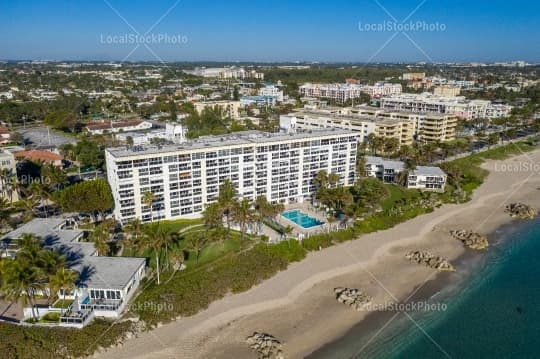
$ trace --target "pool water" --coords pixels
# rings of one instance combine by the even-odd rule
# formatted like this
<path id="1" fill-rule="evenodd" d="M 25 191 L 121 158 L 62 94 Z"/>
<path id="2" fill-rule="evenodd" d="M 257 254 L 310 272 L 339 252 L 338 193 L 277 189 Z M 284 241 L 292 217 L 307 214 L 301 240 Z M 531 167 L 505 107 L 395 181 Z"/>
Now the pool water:
<path id="1" fill-rule="evenodd" d="M 324 223 L 306 214 L 299 210 L 292 210 L 281 213 L 281 215 L 285 218 L 306 229 L 321 225 Z"/>

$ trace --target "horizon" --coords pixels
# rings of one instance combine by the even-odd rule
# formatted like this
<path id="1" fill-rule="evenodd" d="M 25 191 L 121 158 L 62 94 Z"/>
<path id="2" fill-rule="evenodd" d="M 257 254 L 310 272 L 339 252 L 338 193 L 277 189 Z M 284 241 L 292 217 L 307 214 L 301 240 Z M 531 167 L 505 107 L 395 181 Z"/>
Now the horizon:
<path id="1" fill-rule="evenodd" d="M 65 0 L 39 2 L 35 0 L 19 3 L 11 3 L 4 0 L 0 4 L 0 30 L 1 58 L 13 61 L 33 61 L 157 62 L 286 63 L 359 64 L 470 63 L 490 63 L 522 60 L 531 63 L 540 63 L 540 49 L 522 38 L 534 39 L 540 35 L 534 16 L 540 9 L 540 4 L 520 0 L 510 3 L 498 0 L 486 4 L 478 0 L 472 1 L 429 0 L 400 2 L 395 0 L 345 0 L 329 6 L 326 2 L 301 0 L 290 3 L 275 3 L 267 0 L 254 3 L 246 0 L 235 0 L 226 4 L 207 1 L 181 0 L 163 1 L 149 6 L 142 1 L 106 0 L 89 3 L 75 3 Z"/>

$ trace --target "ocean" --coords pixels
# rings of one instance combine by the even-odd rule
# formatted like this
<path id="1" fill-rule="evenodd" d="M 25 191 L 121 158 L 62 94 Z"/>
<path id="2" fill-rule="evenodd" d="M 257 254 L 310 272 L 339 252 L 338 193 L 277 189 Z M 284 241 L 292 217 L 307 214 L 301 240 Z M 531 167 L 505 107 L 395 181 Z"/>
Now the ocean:
<path id="1" fill-rule="evenodd" d="M 455 263 L 458 272 L 450 274 L 443 273 L 422 288 L 410 302 L 428 301 L 433 310 L 413 311 L 408 312 L 410 318 L 401 312 L 380 312 L 372 315 L 352 329 L 343 337 L 324 346 L 308 357 L 312 359 L 365 358 L 373 359 L 430 358 L 475 358 L 540 358 L 538 344 L 540 340 L 540 218 L 533 221 L 517 221 L 510 225 L 501 228 L 490 236 L 490 246 L 487 251 L 475 253 L 471 251 Z"/>

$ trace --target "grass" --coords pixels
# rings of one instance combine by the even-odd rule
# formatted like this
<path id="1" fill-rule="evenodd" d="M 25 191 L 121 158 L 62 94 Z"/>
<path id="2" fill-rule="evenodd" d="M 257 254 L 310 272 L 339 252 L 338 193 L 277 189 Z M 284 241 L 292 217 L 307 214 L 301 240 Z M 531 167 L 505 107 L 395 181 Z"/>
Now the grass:
<path id="1" fill-rule="evenodd" d="M 62 300 L 64 299 L 59 299 L 52 305 L 54 308 L 58 308 L 67 309 L 73 302 L 74 301 L 70 299 Z"/>
<path id="2" fill-rule="evenodd" d="M 182 219 L 167 221 L 162 221 L 160 222 L 163 227 L 167 229 L 171 232 L 173 233 L 177 233 L 182 230 L 190 226 L 203 225 L 203 222 L 204 223 L 202 218 L 199 218 L 195 219 Z"/>

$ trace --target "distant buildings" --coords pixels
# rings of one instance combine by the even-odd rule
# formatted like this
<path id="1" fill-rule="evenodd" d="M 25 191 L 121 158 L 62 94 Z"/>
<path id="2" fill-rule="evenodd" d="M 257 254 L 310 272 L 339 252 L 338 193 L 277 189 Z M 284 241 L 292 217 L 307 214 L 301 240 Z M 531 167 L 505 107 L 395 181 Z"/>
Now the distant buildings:
<path id="1" fill-rule="evenodd" d="M 247 131 L 220 136 L 206 136 L 177 145 L 122 147 L 105 149 L 107 174 L 115 202 L 114 214 L 116 219 L 124 223 L 137 217 L 145 222 L 161 219 L 171 219 L 200 216 L 206 205 L 217 200 L 220 185 L 227 179 L 232 182 L 241 197 L 253 200 L 258 196 L 264 196 L 272 203 L 294 203 L 310 200 L 315 190 L 313 180 L 320 170 L 338 174 L 342 185 L 352 185 L 355 180 L 357 134 L 350 131 L 335 129 L 322 129 L 290 134 Z M 143 203 L 143 195 L 148 192 L 154 193 L 155 200 L 151 208 Z"/>
<path id="2" fill-rule="evenodd" d="M 213 109 L 217 108 L 221 110 L 224 116 L 234 119 L 238 119 L 240 116 L 240 109 L 242 105 L 239 101 L 230 101 L 224 100 L 222 101 L 203 101 L 194 103 L 195 110 L 200 114 L 202 113 L 204 109 L 209 108 Z"/>
<path id="3" fill-rule="evenodd" d="M 191 75 L 204 77 L 208 78 L 231 79 L 264 79 L 264 74 L 253 70 L 246 70 L 242 68 L 234 67 L 212 68 L 198 67 L 193 70 L 184 70 L 184 72 Z"/>
<path id="4" fill-rule="evenodd" d="M 282 102 L 283 100 L 283 92 L 278 86 L 272 85 L 268 85 L 259 89 L 258 94 L 260 96 L 268 96 L 275 97 L 277 102 Z"/>
<path id="5" fill-rule="evenodd" d="M 116 139 L 124 142 L 128 142 L 128 138 L 131 138 L 133 142 L 132 145 L 139 145 L 150 144 L 154 139 L 159 139 L 174 143 L 181 143 L 186 140 L 187 132 L 187 128 L 186 128 L 180 124 L 170 123 L 166 123 L 165 129 L 159 128 L 161 129 L 152 130 L 148 132 L 122 132 L 115 135 Z"/>
<path id="6" fill-rule="evenodd" d="M 369 177 L 374 177 L 379 179 L 386 183 L 395 183 L 399 182 L 399 177 L 402 172 L 406 175 L 406 187 L 410 189 L 416 189 L 428 191 L 443 192 L 447 181 L 447 175 L 439 167 L 429 166 L 419 166 L 410 170 L 406 170 L 405 165 L 402 161 L 387 160 L 380 157 L 370 156 L 365 156 L 365 174 Z"/>
<path id="7" fill-rule="evenodd" d="M 342 103 L 352 99 L 359 98 L 362 93 L 366 93 L 373 97 L 387 96 L 401 93 L 402 89 L 401 85 L 383 82 L 381 82 L 374 85 L 361 85 L 352 83 L 338 84 L 317 84 L 307 83 L 299 86 L 299 91 L 302 96 L 318 98 L 328 98 Z"/>
<path id="8" fill-rule="evenodd" d="M 468 100 L 462 96 L 451 97 L 445 96 L 440 96 L 429 93 L 416 94 L 407 93 L 381 98 L 381 108 L 390 110 L 401 111 L 408 111 L 418 113 L 427 113 L 452 114 L 467 120 L 482 118 L 487 118 L 496 112 L 490 111 L 493 105 L 490 101 L 484 100 Z M 505 107 L 508 111 L 505 116 L 509 114 L 511 106 Z M 502 109 L 499 107 L 500 111 L 496 114 L 502 114 Z"/>
<path id="9" fill-rule="evenodd" d="M 0 144 L 6 144 L 11 142 L 11 132 L 8 127 L 4 126 L 0 126 Z"/>
<path id="10" fill-rule="evenodd" d="M 96 134 L 113 133 L 135 131 L 148 130 L 152 128 L 152 123 L 147 121 L 139 120 L 128 120 L 126 121 L 110 121 L 95 123 L 88 124 L 85 128 L 89 133 L 96 135 Z"/>
<path id="11" fill-rule="evenodd" d="M 434 87 L 434 92 L 433 90 L 434 95 L 439 96 L 454 97 L 459 96 L 460 92 L 460 88 L 446 85 L 442 85 L 435 88 Z"/>
<path id="12" fill-rule="evenodd" d="M 273 106 L 277 104 L 277 97 L 275 96 L 262 96 L 258 95 L 260 96 L 245 96 L 240 98 L 240 103 L 242 106 L 246 106 L 255 105 L 259 107 L 260 106 Z"/>
<path id="13" fill-rule="evenodd" d="M 325 128 L 337 128 L 350 130 L 359 133 L 359 140 L 364 143 L 370 134 L 385 138 L 396 138 L 400 145 L 411 145 L 415 139 L 426 142 L 448 141 L 455 139 L 455 129 L 457 125 L 457 117 L 453 115 L 435 114 L 419 114 L 408 112 L 384 110 L 379 108 L 364 106 L 359 107 L 337 108 L 333 110 L 304 110 L 280 116 L 280 128 L 286 132 L 293 132 L 297 130 L 305 130 Z"/>

